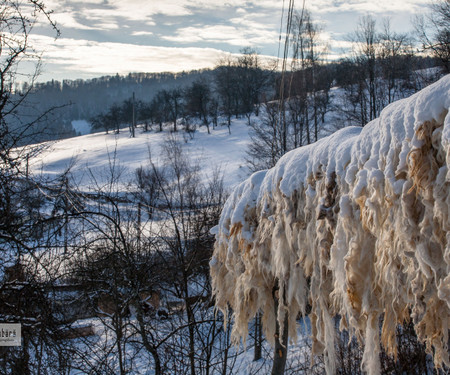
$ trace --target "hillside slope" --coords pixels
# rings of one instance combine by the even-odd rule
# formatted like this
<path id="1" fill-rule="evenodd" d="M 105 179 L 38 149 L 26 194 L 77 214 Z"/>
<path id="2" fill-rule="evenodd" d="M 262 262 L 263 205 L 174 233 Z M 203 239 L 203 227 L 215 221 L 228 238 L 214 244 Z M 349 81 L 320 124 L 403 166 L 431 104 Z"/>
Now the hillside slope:
<path id="1" fill-rule="evenodd" d="M 248 174 L 245 164 L 245 152 L 249 141 L 248 128 L 244 120 L 235 120 L 232 125 L 230 135 L 226 126 L 219 126 L 215 129 L 211 128 L 211 134 L 207 134 L 206 128 L 202 127 L 197 130 L 192 140 L 185 132 L 172 133 L 168 130 L 163 132 L 153 132 L 144 133 L 140 128 L 136 132 L 136 138 L 131 138 L 128 129 L 124 129 L 118 134 L 99 133 L 76 137 L 46 144 L 46 149 L 30 162 L 31 169 L 34 173 L 49 177 L 56 177 L 70 167 L 70 176 L 76 186 L 83 191 L 89 191 L 94 185 L 101 186 L 108 184 L 113 169 L 116 176 L 120 174 L 119 185 L 125 190 L 127 185 L 134 177 L 134 173 L 138 167 L 148 165 L 150 158 L 157 164 L 161 156 L 164 143 L 172 136 L 181 143 L 187 154 L 194 162 L 198 162 L 204 176 L 208 179 L 218 167 L 224 173 L 224 183 L 226 187 L 232 187 L 243 180 Z"/>

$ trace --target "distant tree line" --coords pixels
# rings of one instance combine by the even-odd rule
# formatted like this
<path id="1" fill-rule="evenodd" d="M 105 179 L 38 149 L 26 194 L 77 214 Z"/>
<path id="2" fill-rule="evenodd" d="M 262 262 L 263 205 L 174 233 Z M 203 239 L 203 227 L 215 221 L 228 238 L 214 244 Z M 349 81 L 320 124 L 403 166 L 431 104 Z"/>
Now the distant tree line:
<path id="1" fill-rule="evenodd" d="M 211 124 L 217 127 L 219 116 L 223 116 L 230 131 L 232 117 L 246 116 L 250 125 L 250 115 L 259 113 L 259 106 L 262 98 L 272 95 L 276 75 L 274 71 L 275 65 L 271 66 L 261 63 L 259 56 L 255 50 L 246 47 L 238 57 L 229 56 L 222 60 L 217 68 L 210 72 L 207 77 L 201 76 L 189 84 L 183 87 L 181 85 L 170 89 L 162 89 L 156 92 L 151 101 L 146 102 L 141 100 L 134 104 L 138 120 L 147 132 L 154 124 L 161 132 L 165 124 L 171 124 L 173 131 L 177 131 L 177 121 L 183 123 L 187 131 L 191 131 L 196 127 L 196 122 L 207 127 L 209 133 Z M 129 123 L 132 117 L 130 99 L 128 99 L 119 104 L 115 103 L 105 112 L 91 118 L 93 129 L 101 129 L 107 132 L 114 129 L 117 133 L 121 126 Z"/>

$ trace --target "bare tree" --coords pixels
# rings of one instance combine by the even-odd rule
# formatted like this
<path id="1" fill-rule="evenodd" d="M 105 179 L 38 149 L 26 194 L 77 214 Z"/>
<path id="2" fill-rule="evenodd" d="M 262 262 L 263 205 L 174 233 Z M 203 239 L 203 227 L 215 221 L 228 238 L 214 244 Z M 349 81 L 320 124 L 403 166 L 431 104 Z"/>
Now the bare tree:
<path id="1" fill-rule="evenodd" d="M 308 122 L 311 116 L 314 141 L 317 141 L 319 136 L 319 125 L 320 105 L 323 95 L 327 95 L 329 89 L 328 85 L 323 85 L 323 80 L 319 80 L 319 71 L 321 63 L 327 51 L 327 47 L 320 39 L 321 30 L 317 23 L 313 20 L 311 14 L 308 10 L 304 9 L 301 14 L 296 14 L 294 18 L 292 33 L 293 63 L 293 70 L 298 72 L 294 76 L 290 84 L 289 90 L 291 95 L 299 97 L 306 111 L 304 115 Z M 308 145 L 312 141 L 309 128 L 309 125 L 306 130 Z M 312 113 L 309 115 L 308 107 L 311 107 Z M 298 100 L 295 102 L 300 104 Z"/>
<path id="2" fill-rule="evenodd" d="M 16 350 L 6 347 L 0 351 L 0 363 L 3 370 L 12 373 L 30 374 L 34 372 L 43 372 L 43 367 L 53 361 L 53 366 L 49 366 L 50 371 L 56 372 L 58 367 L 61 373 L 65 372 L 56 358 L 62 352 L 53 336 L 57 322 L 50 299 L 44 288 L 53 281 L 51 273 L 41 266 L 41 273 L 36 272 L 36 266 L 45 251 L 50 240 L 44 234 L 51 219 L 44 212 L 46 197 L 39 185 L 28 173 L 28 159 L 40 151 L 40 147 L 17 148 L 37 131 L 36 127 L 51 111 L 42 112 L 36 111 L 25 121 L 20 115 L 33 88 L 41 66 L 40 54 L 30 45 L 30 34 L 36 23 L 44 18 L 58 36 L 59 32 L 50 17 L 51 12 L 46 8 L 43 2 L 35 0 L 22 1 L 6 0 L 0 6 L 0 195 L 0 245 L 2 262 L 0 262 L 0 320 L 13 323 L 20 322 L 22 326 L 22 346 Z M 19 80 L 29 80 L 20 96 L 16 91 Z M 31 63 L 32 69 L 27 71 L 22 64 L 26 60 Z"/>
<path id="3" fill-rule="evenodd" d="M 326 68 L 321 66 L 319 62 L 327 48 L 319 42 L 320 29 L 313 21 L 309 12 L 305 10 L 302 14 L 295 14 L 291 38 L 293 53 L 292 72 L 278 83 L 278 89 L 281 98 L 279 103 L 273 102 L 266 102 L 263 106 L 261 122 L 249 124 L 252 128 L 252 140 L 248 152 L 248 161 L 254 170 L 272 167 L 281 156 L 293 149 L 318 140 L 320 127 L 325 122 L 324 118 L 328 108 L 330 90 L 332 81 L 326 72 Z"/>
<path id="4" fill-rule="evenodd" d="M 379 49 L 378 58 L 380 66 L 380 72 L 382 79 L 380 85 L 385 87 L 380 89 L 379 95 L 381 108 L 403 96 L 401 84 L 405 88 L 413 75 L 414 64 L 412 60 L 413 52 L 412 41 L 408 34 L 404 33 L 397 33 L 391 30 L 390 19 L 385 19 L 383 25 L 383 30 L 379 36 L 379 41 L 380 45 Z"/>
<path id="5" fill-rule="evenodd" d="M 248 157 L 247 160 L 253 170 L 259 170 L 273 167 L 278 160 L 288 149 L 285 142 L 282 130 L 279 123 L 279 108 L 276 102 L 271 102 L 263 105 L 261 122 L 257 123 L 251 122 L 251 140 L 247 152 Z"/>
<path id="6" fill-rule="evenodd" d="M 186 113 L 193 117 L 197 117 L 202 120 L 203 120 L 203 124 L 207 126 L 208 134 L 210 134 L 209 122 L 207 117 L 208 115 L 209 104 L 211 99 L 211 95 L 210 88 L 209 84 L 204 81 L 197 80 L 190 86 L 184 91 L 184 95 L 185 109 Z"/>
<path id="7" fill-rule="evenodd" d="M 241 55 L 235 60 L 236 74 L 236 88 L 238 96 L 238 111 L 246 116 L 249 124 L 252 113 L 259 114 L 259 104 L 263 93 L 267 87 L 270 75 L 274 67 L 264 66 L 261 63 L 257 51 L 249 47 L 247 47 L 241 50 Z"/>
<path id="8" fill-rule="evenodd" d="M 220 100 L 220 108 L 224 115 L 226 116 L 229 133 L 231 134 L 231 117 L 236 111 L 236 86 L 237 80 L 235 72 L 234 63 L 230 55 L 228 56 L 220 61 L 219 60 L 219 65 L 216 69 L 214 78 L 217 92 Z"/>
<path id="9" fill-rule="evenodd" d="M 376 30 L 376 22 L 374 18 L 370 16 L 363 16 L 360 20 L 354 36 L 356 59 L 361 67 L 364 77 L 362 82 L 367 89 L 368 95 L 368 112 L 364 119 L 364 124 L 377 117 L 380 110 L 377 105 L 377 83 L 376 78 L 377 74 L 377 70 L 376 58 L 379 39 Z"/>
<path id="10" fill-rule="evenodd" d="M 167 221 L 163 227 L 160 236 L 165 239 L 164 242 L 167 249 L 164 256 L 172 265 L 174 271 L 173 278 L 175 296 L 184 300 L 187 323 L 188 346 L 186 356 L 189 360 L 190 374 L 195 375 L 198 371 L 196 367 L 208 358 L 201 360 L 197 357 L 198 323 L 198 312 L 201 305 L 201 301 L 210 294 L 210 288 L 201 287 L 201 293 L 192 291 L 199 288 L 193 285 L 208 286 L 209 259 L 212 252 L 213 237 L 209 233 L 209 229 L 217 222 L 224 196 L 221 182 L 216 180 L 205 186 L 200 182 L 198 166 L 189 163 L 188 159 L 184 156 L 179 144 L 172 139 L 165 145 L 166 161 L 164 176 L 153 167 L 158 188 L 161 192 L 161 203 L 164 208 L 163 214 Z"/>
<path id="11" fill-rule="evenodd" d="M 178 118 L 182 111 L 182 105 L 183 107 L 182 98 L 182 92 L 180 88 L 176 88 L 166 92 L 165 98 L 169 109 L 170 117 L 173 123 L 173 131 L 176 132 L 177 130 L 177 122 Z"/>
<path id="12" fill-rule="evenodd" d="M 431 13 L 426 17 L 416 17 L 415 24 L 416 32 L 424 50 L 427 51 L 431 51 L 432 55 L 441 61 L 443 68 L 446 73 L 450 73 L 450 0 L 437 0 L 431 4 Z"/>

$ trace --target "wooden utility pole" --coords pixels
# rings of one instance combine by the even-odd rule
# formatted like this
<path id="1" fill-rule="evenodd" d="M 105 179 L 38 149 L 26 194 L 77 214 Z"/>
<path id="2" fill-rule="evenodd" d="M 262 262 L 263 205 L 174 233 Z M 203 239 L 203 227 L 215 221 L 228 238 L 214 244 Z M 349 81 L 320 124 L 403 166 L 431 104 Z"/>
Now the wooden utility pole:
<path id="1" fill-rule="evenodd" d="M 134 139 L 135 136 L 136 119 L 135 108 L 135 94 L 133 91 L 132 102 L 132 121 L 131 130 L 131 134 Z"/>

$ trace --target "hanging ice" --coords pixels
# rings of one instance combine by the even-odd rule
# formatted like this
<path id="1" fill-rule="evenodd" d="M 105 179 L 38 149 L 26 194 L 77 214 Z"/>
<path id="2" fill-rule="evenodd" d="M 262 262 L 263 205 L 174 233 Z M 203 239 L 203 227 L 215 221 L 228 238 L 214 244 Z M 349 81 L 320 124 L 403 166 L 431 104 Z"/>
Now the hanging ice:
<path id="1" fill-rule="evenodd" d="M 450 365 L 447 345 L 450 316 L 450 170 L 450 75 L 409 98 L 392 104 L 382 111 L 381 116 L 363 128 L 346 128 L 312 145 L 295 150 L 285 155 L 273 169 L 256 173 L 236 188 L 226 203 L 221 215 L 211 267 L 211 273 L 216 306 L 226 314 L 230 304 L 235 317 L 233 336 L 235 340 L 246 337 L 248 323 L 260 308 L 263 312 L 263 324 L 267 339 L 273 338 L 275 319 L 272 291 L 276 279 L 281 289 L 278 316 L 280 325 L 288 312 L 290 337 L 295 337 L 295 319 L 308 303 L 312 306 L 311 316 L 314 354 L 325 354 L 328 373 L 334 373 L 334 316 L 341 315 L 341 324 L 364 343 L 363 367 L 370 375 L 379 373 L 378 357 L 380 342 L 389 353 L 396 353 L 396 326 L 411 316 L 419 339 L 426 343 L 427 350 L 434 355 L 435 366 Z M 378 322 L 383 313 L 384 319 L 380 338 Z"/>

